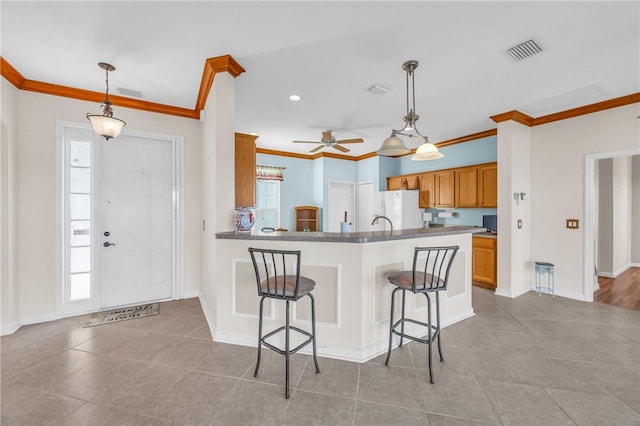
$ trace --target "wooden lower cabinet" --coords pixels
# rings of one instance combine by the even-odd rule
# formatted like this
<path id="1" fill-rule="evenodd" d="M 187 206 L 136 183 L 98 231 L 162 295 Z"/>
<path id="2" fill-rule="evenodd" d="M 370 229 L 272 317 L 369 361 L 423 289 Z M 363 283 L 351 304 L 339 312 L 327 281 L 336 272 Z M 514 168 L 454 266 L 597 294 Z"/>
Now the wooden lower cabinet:
<path id="1" fill-rule="evenodd" d="M 494 290 L 497 285 L 497 239 L 477 236 L 473 236 L 472 241 L 472 281 L 474 285 Z"/>

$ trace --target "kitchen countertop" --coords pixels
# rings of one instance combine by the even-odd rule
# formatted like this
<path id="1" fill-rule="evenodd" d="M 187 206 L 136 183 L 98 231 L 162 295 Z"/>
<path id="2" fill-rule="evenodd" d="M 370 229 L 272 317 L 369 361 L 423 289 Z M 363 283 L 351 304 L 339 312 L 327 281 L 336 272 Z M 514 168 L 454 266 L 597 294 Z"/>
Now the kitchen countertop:
<path id="1" fill-rule="evenodd" d="M 345 243 L 362 243 L 388 241 L 448 235 L 471 233 L 475 235 L 481 235 L 486 232 L 486 228 L 471 226 L 440 226 L 438 227 L 424 228 L 388 231 L 374 231 L 342 233 L 316 232 L 266 232 L 254 231 L 250 233 L 244 233 L 233 231 L 216 233 L 216 239 L 251 240 L 294 241 L 324 242 Z M 487 237 L 492 238 L 488 234 Z"/>
<path id="2" fill-rule="evenodd" d="M 489 232 L 483 232 L 479 233 L 474 233 L 474 237 L 488 238 L 491 239 L 497 239 L 497 233 Z"/>

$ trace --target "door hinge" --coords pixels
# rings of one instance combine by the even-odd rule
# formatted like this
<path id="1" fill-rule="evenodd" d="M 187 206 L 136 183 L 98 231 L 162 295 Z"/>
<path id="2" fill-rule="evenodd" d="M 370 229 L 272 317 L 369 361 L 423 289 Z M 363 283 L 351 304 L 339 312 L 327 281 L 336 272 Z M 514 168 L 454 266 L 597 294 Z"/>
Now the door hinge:
<path id="1" fill-rule="evenodd" d="M 204 231 L 206 230 L 205 221 L 203 218 L 202 225 L 202 230 Z"/>

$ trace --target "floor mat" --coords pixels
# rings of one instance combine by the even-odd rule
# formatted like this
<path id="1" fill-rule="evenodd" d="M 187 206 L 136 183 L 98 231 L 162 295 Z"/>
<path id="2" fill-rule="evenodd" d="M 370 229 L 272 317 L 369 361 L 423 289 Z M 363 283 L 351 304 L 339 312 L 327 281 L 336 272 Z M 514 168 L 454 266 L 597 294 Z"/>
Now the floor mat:
<path id="1" fill-rule="evenodd" d="M 146 304 L 135 306 L 121 308 L 100 312 L 93 314 L 90 320 L 82 327 L 89 327 L 137 318 L 156 315 L 159 313 L 159 303 L 152 303 L 150 304 Z"/>

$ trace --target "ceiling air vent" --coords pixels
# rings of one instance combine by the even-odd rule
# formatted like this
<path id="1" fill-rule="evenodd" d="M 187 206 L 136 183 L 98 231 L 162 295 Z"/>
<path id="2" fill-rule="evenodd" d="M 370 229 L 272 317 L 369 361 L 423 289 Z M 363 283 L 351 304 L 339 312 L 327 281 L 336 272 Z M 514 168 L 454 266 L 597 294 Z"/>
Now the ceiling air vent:
<path id="1" fill-rule="evenodd" d="M 505 52 L 515 61 L 520 61 L 532 56 L 541 52 L 543 50 L 532 40 L 528 40 L 509 49 Z"/>

